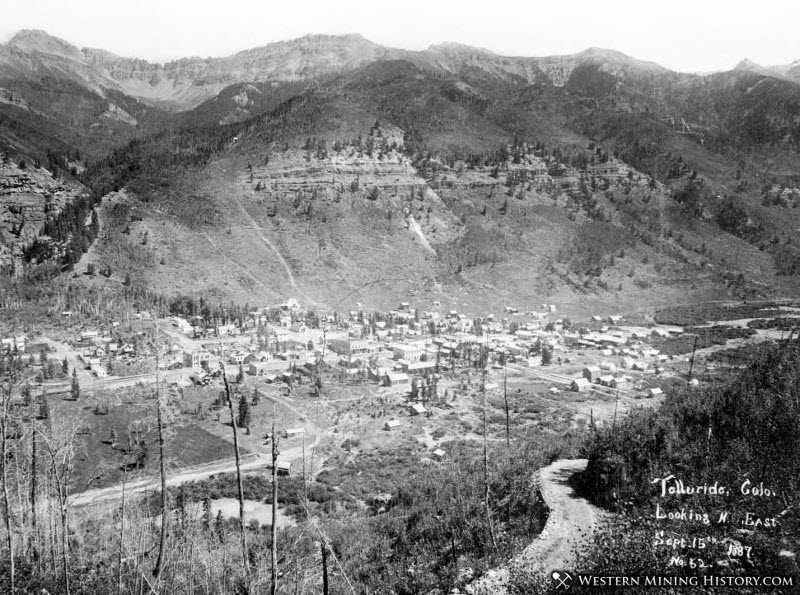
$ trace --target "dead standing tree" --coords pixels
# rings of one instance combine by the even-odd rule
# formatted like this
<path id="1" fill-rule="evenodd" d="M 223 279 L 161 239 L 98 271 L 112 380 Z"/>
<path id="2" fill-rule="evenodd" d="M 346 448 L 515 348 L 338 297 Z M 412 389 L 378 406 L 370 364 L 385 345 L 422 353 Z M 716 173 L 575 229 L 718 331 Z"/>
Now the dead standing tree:
<path id="1" fill-rule="evenodd" d="M 483 443 L 483 459 L 484 481 L 484 503 L 486 519 L 493 547 L 496 553 L 498 549 L 492 518 L 490 504 L 490 492 L 489 481 L 488 458 L 487 434 L 486 415 L 486 403 L 485 386 L 486 368 L 484 367 L 482 374 L 481 392 L 482 398 Z"/>
<path id="2" fill-rule="evenodd" d="M 29 495 L 30 515 L 30 526 L 31 532 L 29 544 L 29 551 L 30 559 L 38 564 L 39 560 L 38 534 L 36 508 L 37 504 L 38 476 L 37 478 L 37 442 L 36 438 L 37 430 L 36 418 L 37 412 L 36 400 L 31 397 L 29 404 L 30 436 L 31 441 L 30 466 L 30 491 Z M 41 398 L 46 399 L 43 388 Z"/>
<path id="3" fill-rule="evenodd" d="M 158 336 L 159 331 L 158 320 L 158 312 L 156 312 L 155 319 L 155 336 L 156 392 L 157 418 L 157 425 L 159 448 L 159 465 L 161 488 L 161 522 L 158 555 L 152 574 L 158 582 L 163 569 L 164 554 L 166 549 L 166 545 L 168 516 L 165 461 L 164 448 L 165 443 L 164 436 L 161 394 L 160 387 L 159 353 Z"/>
<path id="4" fill-rule="evenodd" d="M 271 518 L 271 586 L 270 595 L 277 595 L 277 545 L 276 541 L 277 537 L 277 529 L 276 525 L 277 515 L 277 494 L 278 490 L 277 469 L 277 458 L 278 454 L 277 443 L 277 436 L 275 430 L 275 408 L 273 402 L 273 409 L 272 432 L 271 438 L 272 444 L 271 452 L 272 472 L 272 495 Z"/>
<path id="5" fill-rule="evenodd" d="M 505 410 L 506 432 L 506 439 L 507 447 L 511 448 L 510 447 L 510 424 L 509 407 L 507 393 L 507 368 L 504 364 L 504 377 L 503 386 L 504 406 Z"/>
<path id="6" fill-rule="evenodd" d="M 69 496 L 68 491 L 75 453 L 74 444 L 80 423 L 78 419 L 65 417 L 54 417 L 49 420 L 49 426 L 46 432 L 40 432 L 41 440 L 50 459 L 51 465 L 51 476 L 55 482 L 55 487 L 60 511 L 61 547 L 64 588 L 66 595 L 70 595 L 69 571 L 68 508 Z"/>
<path id="7" fill-rule="evenodd" d="M 6 389 L 2 390 L 2 417 L 0 417 L 0 430 L 1 450 L 2 480 L 4 515 L 8 552 L 10 564 L 9 568 L 10 572 L 10 593 L 15 592 L 15 558 L 14 541 L 12 527 L 12 512 L 9 495 L 7 465 L 9 457 L 8 448 L 9 439 L 8 432 L 11 392 L 10 384 Z"/>
<path id="8" fill-rule="evenodd" d="M 239 448 L 238 441 L 237 421 L 234 413 L 233 402 L 233 397 L 225 370 L 222 344 L 218 328 L 217 331 L 218 337 L 220 340 L 220 364 L 226 396 L 228 402 L 233 438 L 239 505 L 240 534 L 242 554 L 242 564 L 246 589 L 249 593 L 250 585 L 250 576 L 249 555 L 247 543 L 244 497 Z"/>

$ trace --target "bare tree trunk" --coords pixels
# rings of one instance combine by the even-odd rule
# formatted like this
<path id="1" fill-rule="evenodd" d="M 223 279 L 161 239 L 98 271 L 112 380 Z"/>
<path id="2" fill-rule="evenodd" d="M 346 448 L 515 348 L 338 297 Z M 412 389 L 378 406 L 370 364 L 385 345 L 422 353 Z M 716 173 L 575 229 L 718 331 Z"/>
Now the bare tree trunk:
<path id="1" fill-rule="evenodd" d="M 483 456 L 484 478 L 484 502 L 486 519 L 489 530 L 493 548 L 497 553 L 497 544 L 491 515 L 491 511 L 489 497 L 490 493 L 489 484 L 488 459 L 486 416 L 485 379 L 485 371 L 484 373 L 484 380 L 481 387 L 482 397 L 483 438 Z"/>
<path id="2" fill-rule="evenodd" d="M 136 578 L 134 586 L 133 593 L 141 593 L 143 589 L 143 584 L 145 575 L 141 568 L 142 562 L 142 557 L 141 553 L 143 550 L 145 527 L 145 523 L 141 522 L 139 524 L 138 538 L 135 546 L 136 558 L 136 563 L 135 576 Z M 149 514 L 147 514 L 146 519 L 149 523 Z"/>
<path id="3" fill-rule="evenodd" d="M 164 440 L 160 394 L 159 388 L 157 383 L 156 393 L 157 403 L 157 418 L 159 449 L 160 478 L 161 488 L 161 524 L 158 555 L 152 574 L 157 579 L 159 579 L 163 568 L 164 555 L 166 547 L 166 543 L 168 515 L 165 462 L 164 451 Z"/>
<path id="4" fill-rule="evenodd" d="M 322 557 L 323 589 L 323 595 L 328 595 L 329 591 L 328 582 L 327 553 L 327 545 L 323 539 L 320 543 Z"/>
<path id="5" fill-rule="evenodd" d="M 3 495 L 5 512 L 4 516 L 8 549 L 10 564 L 10 592 L 14 594 L 15 588 L 15 556 L 13 544 L 12 525 L 12 514 L 8 489 L 7 466 L 8 452 L 7 428 L 9 403 L 11 394 L 11 389 L 10 387 L 2 392 L 2 416 L 0 419 L 0 433 L 1 447 L 0 456 L 2 456 L 2 479 Z"/>
<path id="6" fill-rule="evenodd" d="M 277 595 L 277 529 L 276 525 L 277 515 L 277 496 L 278 490 L 277 467 L 277 458 L 278 454 L 277 447 L 277 437 L 275 431 L 274 408 L 273 404 L 272 441 L 271 457 L 272 459 L 272 497 L 271 520 L 271 570 L 272 574 L 270 595 Z"/>
<path id="7" fill-rule="evenodd" d="M 53 466 L 53 475 L 55 479 L 59 504 L 61 527 L 61 551 L 64 587 L 66 595 L 70 595 L 69 575 L 68 552 L 69 545 L 68 540 L 68 488 L 67 483 L 69 475 L 68 461 L 65 461 L 61 474 L 59 474 L 55 454 L 51 448 L 50 453 Z"/>
<path id="8" fill-rule="evenodd" d="M 692 373 L 694 362 L 695 354 L 697 346 L 698 336 L 696 335 L 694 340 L 691 358 L 690 359 L 690 366 L 687 379 L 687 382 L 691 382 L 692 377 Z"/>
<path id="9" fill-rule="evenodd" d="M 302 436 L 302 469 L 303 479 L 303 504 L 304 510 L 306 514 L 306 518 L 308 518 L 308 506 L 307 483 L 306 470 L 305 447 L 305 431 Z"/>
<path id="10" fill-rule="evenodd" d="M 233 436 L 235 460 L 237 480 L 239 508 L 240 531 L 242 554 L 242 560 L 245 584 L 248 592 L 250 588 L 250 578 L 249 555 L 247 546 L 245 508 L 242 477 L 241 472 L 237 426 L 233 406 L 233 398 L 225 372 L 224 364 L 221 364 L 224 385 L 229 407 Z"/>
<path id="11" fill-rule="evenodd" d="M 57 568 L 56 553 L 56 529 L 53 517 L 51 504 L 52 500 L 51 495 L 51 491 L 49 477 L 46 476 L 45 494 L 47 494 L 47 517 L 49 522 L 50 536 L 50 550 L 51 564 L 54 571 L 55 572 Z"/>
<path id="12" fill-rule="evenodd" d="M 511 447 L 510 446 L 510 427 L 509 408 L 507 394 L 507 368 L 504 371 L 504 382 L 503 386 L 504 394 L 504 400 L 506 423 L 506 436 L 507 446 Z"/>
<path id="13" fill-rule="evenodd" d="M 23 477 L 25 474 L 21 471 L 21 466 L 29 465 L 24 459 L 25 455 L 24 451 L 20 452 L 22 448 L 21 440 L 15 440 L 14 445 L 14 475 L 16 500 L 15 507 L 22 515 L 20 526 L 21 531 L 18 535 L 17 540 L 17 548 L 19 552 L 30 552 L 30 517 L 28 513 L 29 509 L 27 498 L 28 492 L 25 488 Z"/>
<path id="14" fill-rule="evenodd" d="M 126 485 L 128 466 L 127 458 L 124 462 L 122 486 L 121 503 L 120 526 L 118 556 L 118 585 L 117 594 L 121 595 L 122 591 L 122 565 L 123 549 L 125 533 L 125 523 Z"/>
<path id="15" fill-rule="evenodd" d="M 195 593 L 194 572 L 194 565 L 195 559 L 194 555 L 195 545 L 196 527 L 193 526 L 193 533 L 191 541 L 191 547 L 189 553 L 189 586 L 188 593 L 193 594 Z"/>
<path id="16" fill-rule="evenodd" d="M 31 527 L 30 556 L 32 560 L 38 562 L 39 558 L 38 545 L 38 533 L 36 512 L 37 482 L 37 451 L 36 428 L 36 412 L 35 399 L 31 398 L 31 405 L 29 414 L 31 418 L 31 472 L 30 495 Z"/>
<path id="17" fill-rule="evenodd" d="M 66 483 L 64 481 L 63 488 L 59 485 L 61 521 L 61 530 L 63 575 L 66 595 L 70 595 L 69 574 L 68 570 L 69 568 L 68 560 L 69 548 L 68 514 L 67 501 L 68 496 Z"/>
<path id="18" fill-rule="evenodd" d="M 352 595 L 356 595 L 356 592 L 344 569 L 341 565 L 337 557 L 330 544 L 330 541 L 325 533 L 316 521 L 316 519 L 310 521 L 311 526 L 319 533 L 321 541 L 325 549 L 325 555 L 330 554 L 337 566 L 341 575 L 344 579 Z M 325 570 L 325 574 L 327 575 L 327 570 Z"/>
<path id="19" fill-rule="evenodd" d="M 158 321 L 158 312 L 156 312 L 155 321 L 155 332 L 156 391 L 158 439 L 159 443 L 159 463 L 161 490 L 161 523 L 158 556 L 152 572 L 153 576 L 158 580 L 163 569 L 164 555 L 166 547 L 168 516 L 166 481 L 165 461 L 164 450 L 164 440 L 160 386 L 159 353 L 158 336 L 159 332 Z"/>

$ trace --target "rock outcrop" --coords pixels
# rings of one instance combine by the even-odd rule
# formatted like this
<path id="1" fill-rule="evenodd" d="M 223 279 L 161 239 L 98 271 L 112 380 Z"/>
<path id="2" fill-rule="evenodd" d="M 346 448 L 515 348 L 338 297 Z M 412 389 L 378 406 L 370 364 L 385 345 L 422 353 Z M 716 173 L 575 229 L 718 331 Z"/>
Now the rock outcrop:
<path id="1" fill-rule="evenodd" d="M 84 192 L 83 187 L 73 182 L 65 182 L 55 179 L 48 170 L 21 162 L 17 163 L 0 154 L 0 268 L 9 267 L 13 262 L 16 266 L 22 262 L 24 249 L 41 235 L 45 222 L 57 216 L 66 205 Z"/>

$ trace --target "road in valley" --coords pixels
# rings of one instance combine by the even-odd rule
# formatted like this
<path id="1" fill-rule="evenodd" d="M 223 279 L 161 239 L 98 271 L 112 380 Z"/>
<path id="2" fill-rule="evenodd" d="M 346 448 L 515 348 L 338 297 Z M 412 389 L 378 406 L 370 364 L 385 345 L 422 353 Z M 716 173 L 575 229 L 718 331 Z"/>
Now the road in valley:
<path id="1" fill-rule="evenodd" d="M 212 475 L 234 472 L 236 468 L 234 456 L 226 459 L 183 468 L 177 473 L 168 474 L 166 481 L 168 488 L 186 483 L 206 479 Z M 89 490 L 71 495 L 69 499 L 70 507 L 84 507 L 89 505 L 116 501 L 121 500 L 124 486 L 120 483 L 109 487 Z M 318 445 L 322 436 L 321 432 L 315 425 L 315 440 L 305 448 L 301 445 L 286 449 L 281 449 L 279 459 L 289 461 L 302 458 L 305 450 L 306 458 L 313 457 L 314 450 Z M 133 494 L 147 491 L 160 489 L 160 480 L 158 476 L 128 481 L 124 487 L 126 498 Z M 271 456 L 263 453 L 253 453 L 240 456 L 240 466 L 242 471 L 271 467 Z"/>
<path id="2" fill-rule="evenodd" d="M 193 481 L 205 479 L 214 474 L 235 471 L 235 458 L 227 459 L 184 468 L 178 473 L 168 475 L 166 483 L 170 487 Z M 73 507 L 83 507 L 89 505 L 118 500 L 122 499 L 123 487 L 122 483 L 108 487 L 89 490 L 71 495 L 69 499 L 69 505 Z M 158 476 L 128 481 L 124 487 L 126 498 L 132 494 L 160 488 L 160 479 Z M 249 470 L 268 465 L 269 459 L 268 455 L 256 454 L 241 455 L 241 470 Z"/>

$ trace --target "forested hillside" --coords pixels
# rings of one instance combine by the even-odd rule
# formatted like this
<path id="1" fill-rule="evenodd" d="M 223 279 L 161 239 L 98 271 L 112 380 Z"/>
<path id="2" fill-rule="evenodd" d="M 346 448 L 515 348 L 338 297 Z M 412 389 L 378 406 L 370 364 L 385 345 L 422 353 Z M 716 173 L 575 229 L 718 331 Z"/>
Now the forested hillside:
<path id="1" fill-rule="evenodd" d="M 646 575 L 657 569 L 690 576 L 699 572 L 707 574 L 797 576 L 798 568 L 793 552 L 798 548 L 798 450 L 799 446 L 797 376 L 800 371 L 800 349 L 796 337 L 777 344 L 753 348 L 735 356 L 747 368 L 715 388 L 676 390 L 658 411 L 639 411 L 609 428 L 597 430 L 587 448 L 589 465 L 580 482 L 589 498 L 619 513 L 612 527 L 596 540 L 597 549 L 588 553 L 581 571 L 626 575 Z M 667 514 L 682 510 L 711 520 L 691 522 L 670 521 Z M 705 543 L 699 548 L 670 547 L 669 537 Z M 727 486 L 727 494 L 712 496 L 694 486 Z M 673 558 L 687 554 L 696 557 L 695 565 L 675 563 Z M 672 491 L 678 481 L 690 491 Z M 613 536 L 624 535 L 623 541 Z"/>

